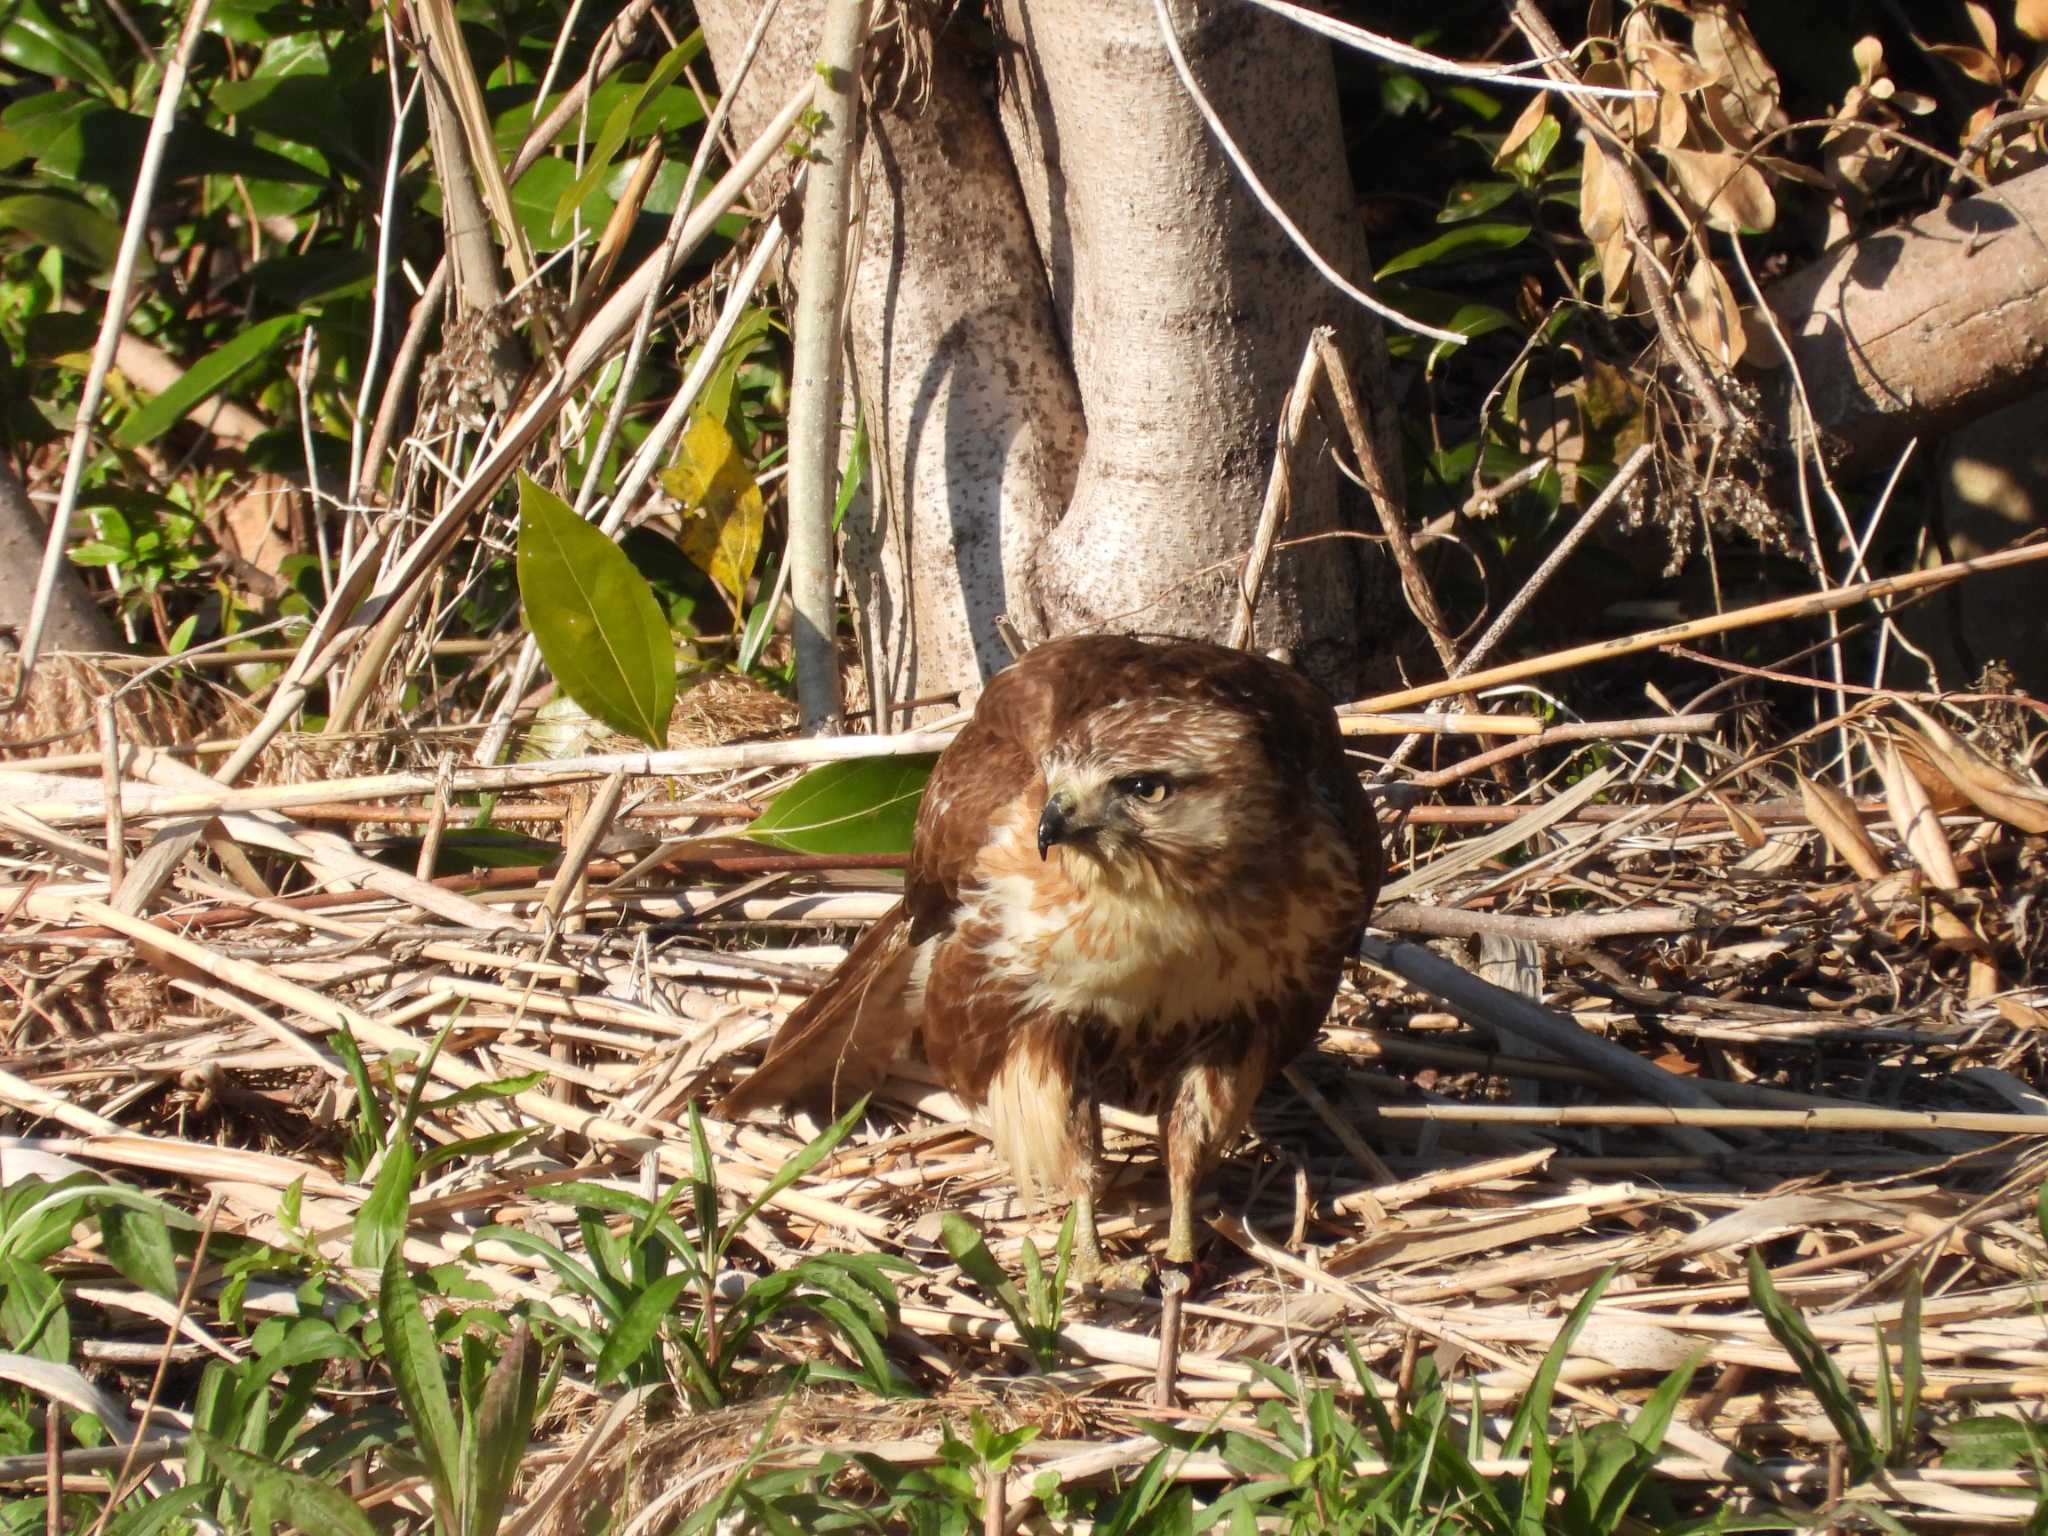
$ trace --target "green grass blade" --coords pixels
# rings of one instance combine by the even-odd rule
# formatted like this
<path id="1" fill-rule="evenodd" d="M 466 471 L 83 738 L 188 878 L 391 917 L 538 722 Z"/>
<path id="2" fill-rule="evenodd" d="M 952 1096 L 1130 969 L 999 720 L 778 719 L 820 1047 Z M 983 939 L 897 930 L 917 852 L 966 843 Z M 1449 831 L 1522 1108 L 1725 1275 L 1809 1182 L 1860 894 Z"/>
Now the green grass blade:
<path id="1" fill-rule="evenodd" d="M 232 1486 L 253 1504 L 264 1503 L 306 1536 L 376 1536 L 375 1529 L 352 1500 L 335 1488 L 225 1443 L 195 1428 L 193 1435 L 205 1448 L 209 1460 Z"/>
<path id="2" fill-rule="evenodd" d="M 420 1294 L 404 1259 L 402 1246 L 394 1246 L 386 1260 L 379 1289 L 378 1310 L 384 1336 L 386 1359 L 404 1414 L 412 1428 L 433 1488 L 444 1532 L 456 1531 L 455 1512 L 458 1506 L 460 1437 L 443 1372 L 441 1352 L 422 1310 Z"/>
<path id="3" fill-rule="evenodd" d="M 1850 1454 L 1852 1479 L 1860 1481 L 1879 1464 L 1879 1456 L 1868 1426 L 1855 1405 L 1844 1376 L 1804 1322 L 1803 1316 L 1776 1291 L 1760 1253 L 1752 1248 L 1747 1259 L 1751 1301 L 1759 1309 L 1771 1334 L 1792 1358 L 1803 1381 L 1813 1391 Z"/>
<path id="4" fill-rule="evenodd" d="M 653 1344 L 662 1326 L 674 1313 L 677 1299 L 693 1277 L 686 1273 L 675 1273 L 655 1281 L 637 1295 L 608 1334 L 596 1367 L 596 1385 L 603 1386 L 616 1379 L 643 1357 Z"/>
<path id="5" fill-rule="evenodd" d="M 473 1527 L 468 1536 L 494 1536 L 526 1454 L 539 1396 L 539 1349 L 524 1321 L 504 1343 L 487 1383 L 478 1410 L 478 1456 L 471 1502 Z"/>
<path id="6" fill-rule="evenodd" d="M 868 1102 L 864 1095 L 833 1123 L 785 1163 L 721 1235 L 716 1252 L 721 1256 L 740 1229 L 772 1199 L 808 1172 L 833 1151 L 865 1114 Z"/>
<path id="7" fill-rule="evenodd" d="M 1521 1447 L 1533 1437 L 1541 1437 L 1549 1412 L 1557 1381 L 1572 1346 L 1600 1296 L 1617 1271 L 1612 1265 L 1594 1281 L 1571 1312 L 1537 1371 L 1503 1442 L 1502 1455 L 1510 1458 L 1521 1453 Z"/>
<path id="8" fill-rule="evenodd" d="M 971 1221 L 955 1212 L 945 1212 L 941 1219 L 941 1242 L 960 1270 L 998 1302 L 1016 1327 L 1028 1338 L 1031 1332 L 1031 1321 L 1023 1299 L 1012 1282 L 994 1259 L 981 1232 Z"/>
<path id="9" fill-rule="evenodd" d="M 1895 1458 L 1909 1458 L 1917 1442 L 1919 1412 L 1925 1380 L 1922 1346 L 1922 1281 L 1919 1268 L 1916 1264 L 1908 1269 L 1900 1327 L 1900 1363 L 1901 1389 L 1899 1411 L 1900 1432 L 1893 1447 Z"/>

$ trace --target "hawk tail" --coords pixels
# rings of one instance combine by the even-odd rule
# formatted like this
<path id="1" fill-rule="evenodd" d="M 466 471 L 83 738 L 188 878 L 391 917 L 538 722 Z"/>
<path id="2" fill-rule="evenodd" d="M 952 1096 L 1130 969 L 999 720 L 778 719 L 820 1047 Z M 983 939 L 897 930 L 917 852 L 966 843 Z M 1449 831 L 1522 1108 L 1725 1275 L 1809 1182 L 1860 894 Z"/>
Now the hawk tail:
<path id="1" fill-rule="evenodd" d="M 798 1103 L 835 1113 L 880 1085 L 892 1063 L 906 1050 L 916 1035 L 917 949 L 910 943 L 906 913 L 900 903 L 865 933 L 833 976 L 789 1015 L 777 1032 L 757 1070 L 726 1094 L 715 1112 L 729 1119 L 762 1107 Z"/>

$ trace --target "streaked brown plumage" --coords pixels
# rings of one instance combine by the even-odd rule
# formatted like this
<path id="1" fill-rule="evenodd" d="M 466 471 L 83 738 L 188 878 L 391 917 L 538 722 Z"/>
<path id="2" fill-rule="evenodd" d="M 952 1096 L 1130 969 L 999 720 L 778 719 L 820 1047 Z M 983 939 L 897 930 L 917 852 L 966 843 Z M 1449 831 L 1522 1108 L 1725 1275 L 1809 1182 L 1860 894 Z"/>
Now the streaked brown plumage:
<path id="1" fill-rule="evenodd" d="M 1096 1260 L 1093 1207 L 1102 1102 L 1158 1113 L 1172 1208 L 1167 1259 L 1192 1260 L 1194 1188 L 1244 1126 L 1257 1093 L 1319 1028 L 1379 885 L 1378 834 L 1325 695 L 1279 662 L 1205 643 L 1083 635 L 1042 645 L 991 681 L 969 723 L 938 761 L 919 813 L 903 902 L 866 934 L 831 979 L 784 1022 L 760 1069 L 724 1099 L 728 1115 L 778 1101 L 842 1104 L 877 1086 L 899 1055 L 918 1049 L 958 1097 L 979 1111 L 1025 1193 L 1066 1194 L 1081 1204 L 1083 1253 Z"/>

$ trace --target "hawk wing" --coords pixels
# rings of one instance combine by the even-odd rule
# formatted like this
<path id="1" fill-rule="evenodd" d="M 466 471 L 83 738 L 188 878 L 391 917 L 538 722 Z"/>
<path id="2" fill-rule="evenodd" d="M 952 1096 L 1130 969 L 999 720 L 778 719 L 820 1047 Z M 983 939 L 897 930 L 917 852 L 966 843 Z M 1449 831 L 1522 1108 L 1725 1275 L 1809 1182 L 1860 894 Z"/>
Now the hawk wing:
<path id="1" fill-rule="evenodd" d="M 1001 672 L 988 686 L 973 718 L 941 755 L 920 804 L 903 900 L 865 934 L 833 975 L 783 1022 L 757 1071 L 730 1091 L 716 1108 L 729 1117 L 773 1104 L 804 1103 L 835 1112 L 880 1085 L 891 1065 L 917 1041 L 930 949 L 951 932 L 961 887 L 1002 808 L 1030 791 L 1039 778 L 1035 760 L 1020 737 L 1051 709 L 1052 691 L 1040 668 L 1019 665 Z"/>

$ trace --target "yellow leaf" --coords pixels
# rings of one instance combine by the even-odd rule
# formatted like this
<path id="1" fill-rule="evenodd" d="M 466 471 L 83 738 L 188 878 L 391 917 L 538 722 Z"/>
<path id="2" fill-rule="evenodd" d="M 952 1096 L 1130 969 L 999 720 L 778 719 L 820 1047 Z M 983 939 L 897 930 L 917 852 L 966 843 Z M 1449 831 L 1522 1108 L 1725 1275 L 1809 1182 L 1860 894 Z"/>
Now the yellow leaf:
<path id="1" fill-rule="evenodd" d="M 664 490 L 684 508 L 683 526 L 678 542 L 687 558 L 705 572 L 740 612 L 760 549 L 763 520 L 763 496 L 750 467 L 720 419 L 707 415 L 696 418 L 686 431 L 676 462 L 659 476 Z"/>

